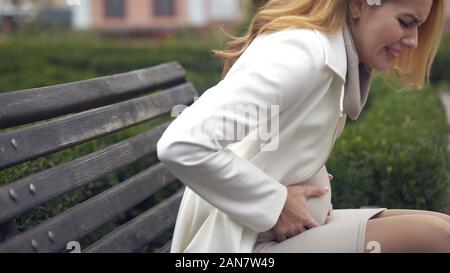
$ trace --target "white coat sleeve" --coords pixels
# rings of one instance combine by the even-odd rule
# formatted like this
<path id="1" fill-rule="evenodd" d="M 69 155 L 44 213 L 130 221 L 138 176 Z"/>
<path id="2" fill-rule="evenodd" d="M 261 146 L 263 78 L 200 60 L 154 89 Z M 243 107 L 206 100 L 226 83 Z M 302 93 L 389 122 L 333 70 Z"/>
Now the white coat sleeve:
<path id="1" fill-rule="evenodd" d="M 223 132 L 223 116 L 240 126 L 249 126 L 249 132 L 258 127 L 262 121 L 255 115 L 243 116 L 238 112 L 231 115 L 225 112 L 230 105 L 278 105 L 281 112 L 302 100 L 311 93 L 323 74 L 325 67 L 325 52 L 317 34 L 311 30 L 301 29 L 286 29 L 256 38 L 240 58 L 235 64 L 234 71 L 217 84 L 204 92 L 202 96 L 180 114 L 165 131 L 157 144 L 157 156 L 178 179 L 205 200 L 234 219 L 258 232 L 267 231 L 275 225 L 284 206 L 287 195 L 287 187 L 272 178 L 252 163 L 239 157 L 225 146 L 240 140 L 227 139 Z"/>

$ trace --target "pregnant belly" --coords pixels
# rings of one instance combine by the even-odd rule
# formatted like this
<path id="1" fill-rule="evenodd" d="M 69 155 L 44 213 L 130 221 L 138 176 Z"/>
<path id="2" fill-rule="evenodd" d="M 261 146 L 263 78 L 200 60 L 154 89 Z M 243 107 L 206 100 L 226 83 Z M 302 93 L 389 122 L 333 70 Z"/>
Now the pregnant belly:
<path id="1" fill-rule="evenodd" d="M 324 225 L 326 222 L 328 211 L 331 201 L 331 190 L 329 192 L 319 197 L 314 197 L 308 198 L 306 202 L 308 210 L 311 215 L 320 225 Z M 321 187 L 326 186 L 330 187 L 330 183 L 325 165 L 323 165 L 321 169 L 315 174 L 309 178 L 304 181 L 297 183 L 300 185 L 306 185 L 317 186 Z M 271 230 L 258 234 L 257 242 L 264 241 L 272 241 L 276 240 L 275 236 Z"/>

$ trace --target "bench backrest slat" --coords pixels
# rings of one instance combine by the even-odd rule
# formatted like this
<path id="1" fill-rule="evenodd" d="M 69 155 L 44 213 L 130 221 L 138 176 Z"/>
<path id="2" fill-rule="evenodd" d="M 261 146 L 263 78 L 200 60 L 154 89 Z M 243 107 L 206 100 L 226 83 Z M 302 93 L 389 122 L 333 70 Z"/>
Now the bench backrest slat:
<path id="1" fill-rule="evenodd" d="M 179 84 L 185 81 L 185 71 L 178 62 L 172 62 L 153 67 L 105 77 L 59 85 L 5 93 L 0 94 L 0 128 L 6 128 L 38 121 L 71 113 L 74 113 L 110 104 L 137 96 L 159 88 L 165 88 Z"/>
<path id="2" fill-rule="evenodd" d="M 90 253 L 94 252 L 98 253 L 113 252 L 128 253 L 137 252 L 146 246 L 150 242 L 162 233 L 170 228 L 175 222 L 177 214 L 185 188 L 184 187 L 175 194 L 155 207 L 140 215 L 128 223 L 122 226 L 107 236 L 106 236 L 89 247 L 83 252 Z"/>

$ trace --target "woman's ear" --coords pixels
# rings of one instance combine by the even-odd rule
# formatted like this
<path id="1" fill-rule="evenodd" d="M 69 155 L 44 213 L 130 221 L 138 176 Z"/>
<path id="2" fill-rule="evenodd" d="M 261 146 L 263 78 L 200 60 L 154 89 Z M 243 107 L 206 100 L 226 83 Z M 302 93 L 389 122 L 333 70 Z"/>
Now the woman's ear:
<path id="1" fill-rule="evenodd" d="M 359 19 L 364 9 L 365 5 L 365 3 L 364 2 L 368 0 L 351 0 L 350 3 L 350 13 L 353 19 Z"/>

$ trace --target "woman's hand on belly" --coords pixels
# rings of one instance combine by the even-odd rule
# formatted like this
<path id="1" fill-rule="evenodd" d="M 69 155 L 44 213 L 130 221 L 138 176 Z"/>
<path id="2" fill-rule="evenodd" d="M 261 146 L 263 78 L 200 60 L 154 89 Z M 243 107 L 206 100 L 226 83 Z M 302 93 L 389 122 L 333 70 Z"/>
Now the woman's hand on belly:
<path id="1" fill-rule="evenodd" d="M 318 227 L 319 223 L 313 218 L 308 210 L 307 199 L 313 197 L 319 197 L 330 191 L 329 187 L 295 184 L 287 187 L 287 199 L 277 222 L 273 228 L 273 232 L 278 242 L 280 242 L 286 239 L 297 235 L 303 232 L 307 229 Z"/>

